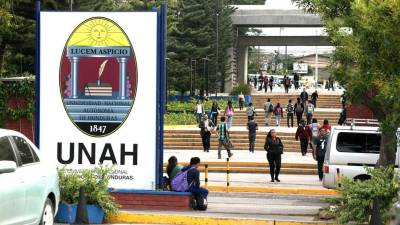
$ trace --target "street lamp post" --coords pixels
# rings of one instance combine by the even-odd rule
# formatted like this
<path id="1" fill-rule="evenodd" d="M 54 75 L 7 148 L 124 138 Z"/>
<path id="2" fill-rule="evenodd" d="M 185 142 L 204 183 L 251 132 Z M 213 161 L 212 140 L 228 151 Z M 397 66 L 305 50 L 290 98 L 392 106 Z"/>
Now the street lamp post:
<path id="1" fill-rule="evenodd" d="M 217 10 L 216 15 L 216 80 L 218 80 L 219 68 L 219 13 Z M 215 96 L 217 96 L 218 88 L 216 88 L 215 92 Z"/>
<path id="2" fill-rule="evenodd" d="M 206 80 L 206 96 L 208 96 L 209 92 L 209 87 L 208 72 L 208 70 L 206 75 L 206 60 L 207 62 L 211 60 L 207 57 L 209 56 L 204 57 L 206 58 L 202 58 L 203 62 L 203 78 L 207 79 Z"/>

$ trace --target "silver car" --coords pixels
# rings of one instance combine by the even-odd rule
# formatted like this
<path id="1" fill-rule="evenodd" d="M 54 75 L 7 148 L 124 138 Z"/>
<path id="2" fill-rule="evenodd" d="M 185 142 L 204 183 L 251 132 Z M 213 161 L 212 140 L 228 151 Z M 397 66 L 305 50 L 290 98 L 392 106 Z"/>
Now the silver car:
<path id="1" fill-rule="evenodd" d="M 52 225 L 54 222 L 54 218 L 58 205 L 60 197 L 58 176 L 55 166 L 49 164 L 50 161 L 45 159 L 34 145 L 23 135 L 15 131 L 0 129 L 0 210 L 0 224 L 4 225 L 25 224 L 39 224 Z"/>

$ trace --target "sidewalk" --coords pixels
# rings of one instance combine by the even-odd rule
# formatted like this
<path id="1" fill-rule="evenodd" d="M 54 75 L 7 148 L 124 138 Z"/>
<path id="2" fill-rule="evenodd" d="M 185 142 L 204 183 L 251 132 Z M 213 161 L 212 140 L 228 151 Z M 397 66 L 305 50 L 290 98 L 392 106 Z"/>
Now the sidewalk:
<path id="1" fill-rule="evenodd" d="M 200 157 L 201 161 L 204 162 L 208 161 L 209 162 L 216 161 L 221 162 L 225 162 L 227 155 L 226 150 L 222 150 L 222 159 L 218 159 L 217 152 L 215 149 L 210 150 L 208 153 L 201 150 L 170 150 L 164 149 L 164 162 L 167 163 L 169 157 L 173 155 L 177 157 L 179 162 L 185 164 L 189 162 L 191 157 Z M 267 163 L 266 152 L 264 151 L 255 151 L 255 153 L 250 153 L 244 150 L 237 150 L 239 151 L 231 150 L 234 154 L 230 160 L 230 162 L 263 162 Z M 310 152 L 306 156 L 302 156 L 301 153 L 289 152 L 285 152 L 282 156 L 282 163 L 290 163 L 295 164 L 299 163 L 306 164 L 315 164 L 316 166 L 316 162 L 312 156 Z"/>
<path id="2" fill-rule="evenodd" d="M 296 224 L 327 224 L 330 222 L 318 221 L 316 216 L 321 208 L 328 207 L 329 204 L 321 197 L 298 196 L 284 196 L 267 194 L 235 193 L 229 193 L 211 192 L 208 198 L 208 207 L 207 211 L 189 211 L 185 212 L 167 211 L 152 211 L 130 210 L 122 211 L 120 215 L 111 218 L 109 222 L 127 222 L 150 223 L 184 224 L 188 225 L 193 224 L 225 224 L 229 225 L 236 224 Z"/>

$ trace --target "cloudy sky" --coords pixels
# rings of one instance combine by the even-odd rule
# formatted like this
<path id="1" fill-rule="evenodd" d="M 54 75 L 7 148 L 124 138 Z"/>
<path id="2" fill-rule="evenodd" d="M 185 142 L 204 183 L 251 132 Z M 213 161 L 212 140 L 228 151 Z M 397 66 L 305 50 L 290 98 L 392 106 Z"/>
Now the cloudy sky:
<path id="1" fill-rule="evenodd" d="M 263 28 L 263 35 L 280 36 L 278 35 L 287 36 L 305 36 L 324 35 L 324 31 L 323 28 Z M 328 53 L 332 51 L 334 47 L 324 46 L 317 47 L 303 46 L 288 46 L 288 54 L 301 55 L 314 54 L 317 48 L 318 54 L 324 53 Z M 292 3 L 291 0 L 267 0 L 265 6 L 260 6 L 270 9 L 298 9 L 295 4 Z M 260 49 L 262 49 L 268 52 L 272 52 L 274 50 L 278 50 L 283 54 L 285 50 L 285 46 L 264 46 Z"/>

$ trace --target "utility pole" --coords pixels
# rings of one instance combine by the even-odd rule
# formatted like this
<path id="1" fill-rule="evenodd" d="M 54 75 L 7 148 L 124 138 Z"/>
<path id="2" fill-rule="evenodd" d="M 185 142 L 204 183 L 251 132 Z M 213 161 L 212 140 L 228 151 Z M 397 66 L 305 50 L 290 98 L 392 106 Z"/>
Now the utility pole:
<path id="1" fill-rule="evenodd" d="M 73 11 L 73 0 L 70 0 L 70 11 Z"/>

